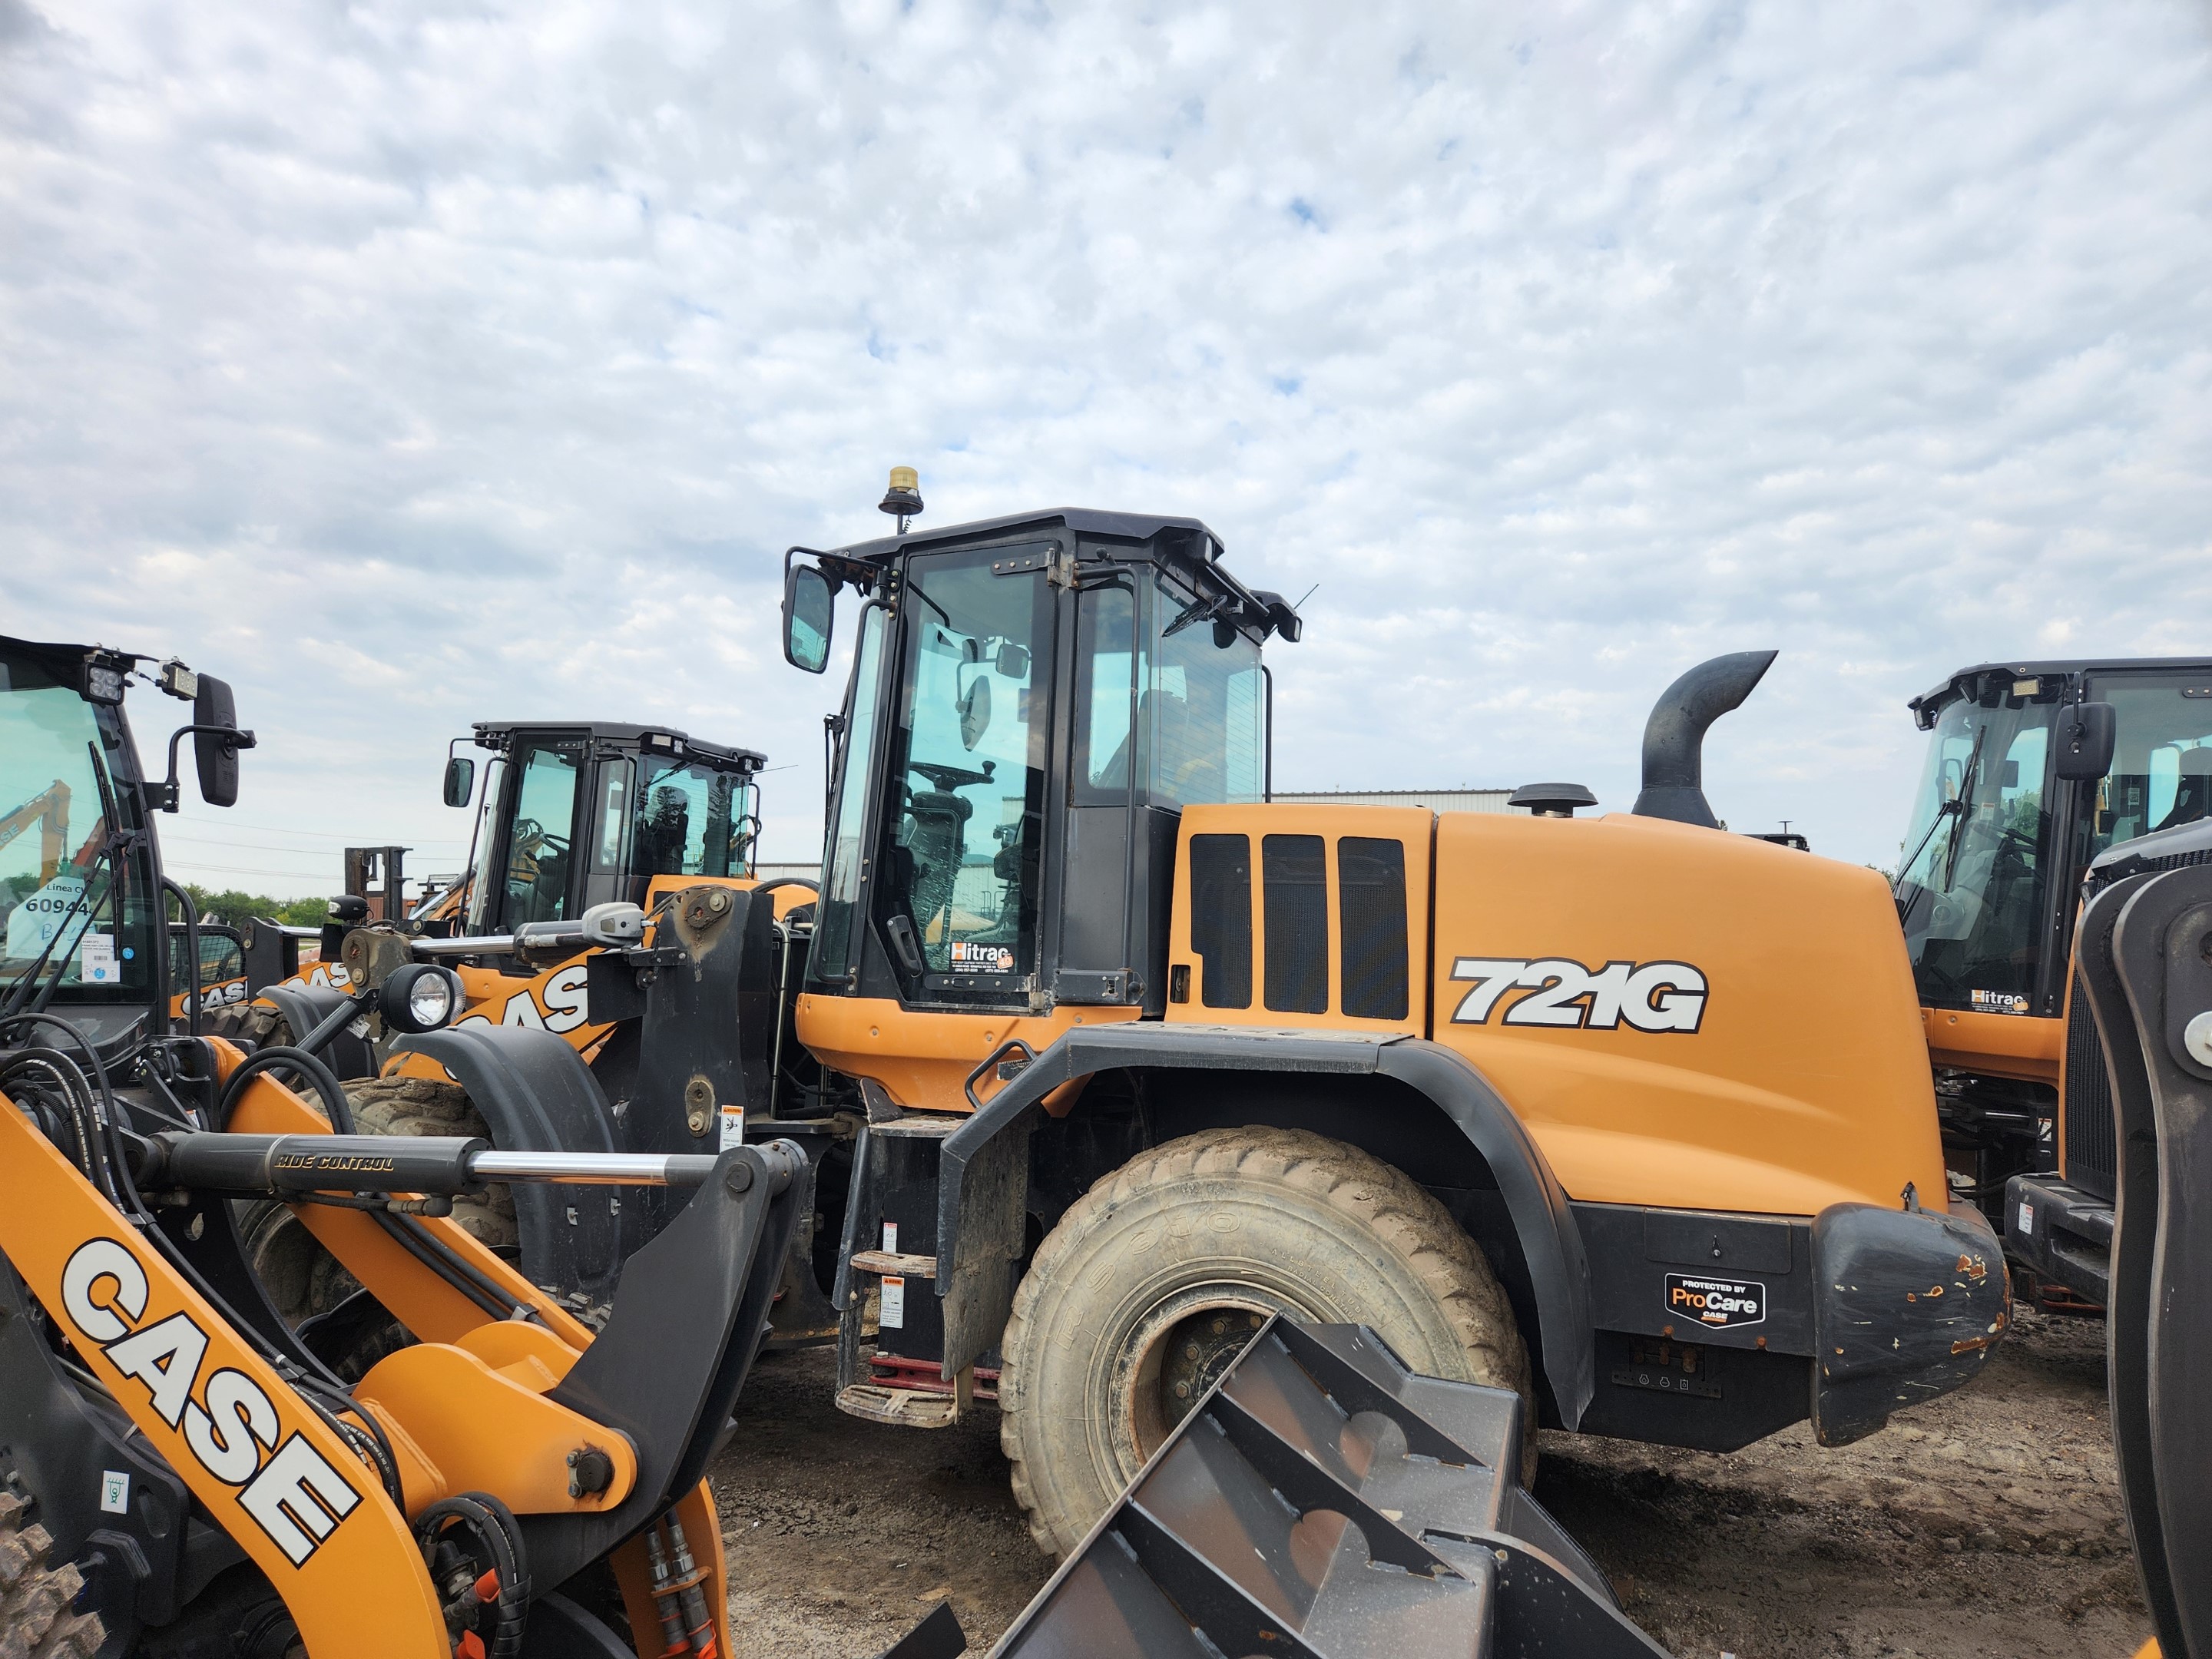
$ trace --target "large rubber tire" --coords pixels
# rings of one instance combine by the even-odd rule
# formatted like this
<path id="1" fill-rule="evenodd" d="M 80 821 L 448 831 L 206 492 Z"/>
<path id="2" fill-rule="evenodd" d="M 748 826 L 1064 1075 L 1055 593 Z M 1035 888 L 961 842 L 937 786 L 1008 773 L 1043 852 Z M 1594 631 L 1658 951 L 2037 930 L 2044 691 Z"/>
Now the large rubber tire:
<path id="1" fill-rule="evenodd" d="M 240 1221 L 248 1257 L 277 1310 L 290 1325 L 330 1310 L 360 1288 L 359 1282 L 320 1246 L 285 1204 L 264 1200 L 247 1206 Z M 445 1081 L 403 1077 L 361 1080 L 345 1085 L 357 1133 L 367 1134 L 489 1137 L 486 1126 L 459 1085 Z M 480 1243 L 495 1250 L 512 1250 L 520 1242 L 512 1194 L 505 1185 L 492 1185 L 481 1194 L 455 1198 L 452 1218 Z"/>
<path id="2" fill-rule="evenodd" d="M 368 1079 L 345 1086 L 358 1133 L 387 1135 L 489 1137 L 489 1128 L 459 1084 L 405 1076 Z M 519 1245 L 519 1227 L 512 1194 L 506 1185 L 488 1185 L 480 1195 L 454 1198 L 452 1218 L 480 1243 L 494 1250 L 511 1250 Z"/>
<path id="3" fill-rule="evenodd" d="M 103 1626 L 97 1614 L 75 1614 L 70 1610 L 83 1583 L 79 1571 L 72 1564 L 49 1565 L 52 1540 L 42 1526 L 23 1524 L 28 1505 L 18 1495 L 0 1488 L 0 1659 L 90 1659 L 103 1641 Z"/>
<path id="4" fill-rule="evenodd" d="M 209 1012 L 204 1018 L 202 1029 L 205 1035 L 235 1041 L 242 1039 L 261 1048 L 292 1045 L 296 1039 L 283 1015 L 271 1005 L 251 1002 L 241 1005 L 235 1004 Z"/>
<path id="5" fill-rule="evenodd" d="M 1270 1312 L 1370 1325 L 1415 1372 L 1511 1389 L 1530 1400 L 1529 1363 L 1509 1303 L 1482 1253 L 1437 1200 L 1405 1174 L 1356 1149 L 1310 1132 L 1250 1127 L 1205 1131 L 1152 1149 L 1096 1183 L 1046 1237 L 1018 1290 L 1002 1345 L 1001 1441 L 1034 1540 L 1049 1554 L 1065 1556 Z"/>

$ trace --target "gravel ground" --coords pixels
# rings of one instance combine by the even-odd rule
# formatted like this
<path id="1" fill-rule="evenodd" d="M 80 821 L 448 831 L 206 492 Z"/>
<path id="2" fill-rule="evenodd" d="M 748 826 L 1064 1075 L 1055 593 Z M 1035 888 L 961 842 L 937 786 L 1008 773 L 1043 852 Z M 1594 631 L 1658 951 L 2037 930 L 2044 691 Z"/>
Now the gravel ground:
<path id="1" fill-rule="evenodd" d="M 1802 1425 L 1732 1455 L 1675 1451 L 1591 1437 L 1546 1434 L 1537 1493 L 1609 1571 L 1629 1613 L 1679 1659 L 1896 1656 L 1908 1659 L 2127 1659 L 2149 1635 L 2120 1513 L 2105 1412 L 2102 1322 L 2021 1314 L 2017 1332 L 1972 1388 L 1897 1417 L 1883 1432 L 1848 1449 L 1821 1450 Z M 868 1659 L 949 1595 L 980 1655 L 1048 1576 L 1008 1491 L 993 1407 L 942 1433 L 894 1429 L 842 1417 L 831 1404 L 833 1357 L 817 1350 L 763 1358 L 739 1407 L 739 1435 L 713 1468 L 734 1587 L 730 1601 L 738 1655 Z"/>

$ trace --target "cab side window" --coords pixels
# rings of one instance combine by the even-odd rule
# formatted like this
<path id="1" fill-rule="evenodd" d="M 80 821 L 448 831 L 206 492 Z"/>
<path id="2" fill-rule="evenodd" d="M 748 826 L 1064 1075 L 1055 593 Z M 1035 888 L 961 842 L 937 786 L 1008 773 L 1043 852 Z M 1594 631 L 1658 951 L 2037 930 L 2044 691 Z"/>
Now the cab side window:
<path id="1" fill-rule="evenodd" d="M 534 743 L 525 747 L 516 759 L 520 770 L 514 821 L 508 837 L 504 880 L 506 926 L 511 928 L 528 923 L 566 919 L 581 772 L 581 745 L 574 743 Z"/>

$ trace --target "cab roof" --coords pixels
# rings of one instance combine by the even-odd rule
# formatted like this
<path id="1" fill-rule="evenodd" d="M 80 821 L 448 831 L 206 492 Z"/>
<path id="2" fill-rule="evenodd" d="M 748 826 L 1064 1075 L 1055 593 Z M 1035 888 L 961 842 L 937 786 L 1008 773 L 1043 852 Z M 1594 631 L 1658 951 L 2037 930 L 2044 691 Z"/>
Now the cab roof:
<path id="1" fill-rule="evenodd" d="M 698 758 L 719 766 L 750 774 L 764 769 L 767 757 L 758 751 L 722 745 L 696 738 L 672 727 L 614 722 L 542 720 L 523 721 L 483 721 L 471 723 L 478 747 L 501 752 L 510 748 L 517 733 L 583 734 L 592 741 L 642 752 L 662 753 L 678 758 Z"/>
<path id="2" fill-rule="evenodd" d="M 1274 591 L 1249 588 L 1221 564 L 1226 548 L 1206 523 L 1194 518 L 1063 507 L 1006 515 L 854 543 L 831 550 L 792 550 L 815 557 L 857 586 L 868 585 L 858 569 L 836 570 L 840 565 L 887 570 L 906 554 L 942 550 L 1003 539 L 1024 532 L 1065 529 L 1092 544 L 1152 547 L 1154 559 L 1182 576 L 1206 597 L 1227 599 L 1224 619 L 1296 642 L 1303 625 L 1296 609 Z"/>
<path id="3" fill-rule="evenodd" d="M 2008 663 L 1985 663 L 1956 672 L 1942 684 L 1909 701 L 1907 706 L 1920 730 L 1930 729 L 1941 710 L 1956 700 L 1981 701 L 1991 684 L 2018 683 L 2033 679 L 2039 683 L 2035 693 L 2014 695 L 2008 690 L 2002 700 L 2010 706 L 2057 700 L 2074 679 L 2085 673 L 2132 672 L 2200 672 L 2212 676 L 2212 659 L 2199 657 L 2031 659 Z"/>

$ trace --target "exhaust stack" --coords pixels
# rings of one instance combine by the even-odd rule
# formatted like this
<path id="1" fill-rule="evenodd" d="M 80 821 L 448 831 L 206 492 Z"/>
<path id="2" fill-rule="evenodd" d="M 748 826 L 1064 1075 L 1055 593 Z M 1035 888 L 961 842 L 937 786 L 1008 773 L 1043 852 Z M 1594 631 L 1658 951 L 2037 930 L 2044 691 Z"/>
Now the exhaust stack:
<path id="1" fill-rule="evenodd" d="M 1730 653 L 1707 660 L 1686 671 L 1662 693 L 1647 721 L 1642 751 L 1642 787 L 1632 813 L 1712 828 L 1720 826 L 1702 790 L 1702 744 L 1708 728 L 1717 718 L 1741 705 L 1779 653 L 1770 650 Z"/>

